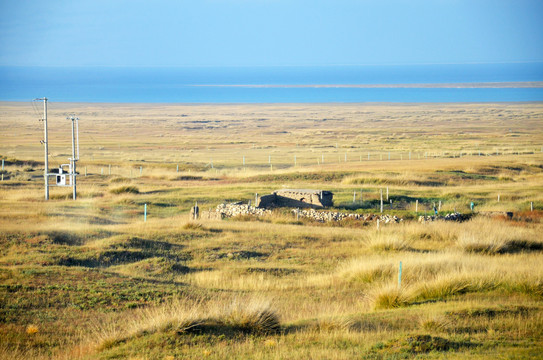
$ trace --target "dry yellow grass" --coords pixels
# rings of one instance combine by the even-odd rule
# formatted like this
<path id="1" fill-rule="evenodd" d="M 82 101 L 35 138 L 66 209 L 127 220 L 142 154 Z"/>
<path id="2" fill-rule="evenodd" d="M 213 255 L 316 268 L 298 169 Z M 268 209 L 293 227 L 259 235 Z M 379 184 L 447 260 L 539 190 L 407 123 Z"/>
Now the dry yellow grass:
<path id="1" fill-rule="evenodd" d="M 393 357 L 401 353 L 416 357 L 405 344 L 410 337 L 426 334 L 442 336 L 451 346 L 448 352 L 435 351 L 422 355 L 430 358 L 509 355 L 541 353 L 543 280 L 541 226 L 543 194 L 541 103 L 527 104 L 437 104 L 389 105 L 369 104 L 321 105 L 177 105 L 51 104 L 51 163 L 64 162 L 69 147 L 63 113 L 76 111 L 81 119 L 82 142 L 78 201 L 70 200 L 70 189 L 51 188 L 52 201 L 44 202 L 40 164 L 7 164 L 6 179 L 0 186 L 0 293 L 5 321 L 0 326 L 0 357 L 9 358 L 188 358 L 314 358 Z M 385 203 L 385 211 L 407 219 L 399 224 L 364 224 L 352 221 L 334 225 L 299 221 L 287 212 L 277 212 L 269 218 L 189 221 L 188 212 L 197 200 L 202 211 L 226 201 L 248 201 L 282 187 L 329 189 L 334 191 L 336 211 L 378 213 L 379 190 L 389 188 L 392 205 Z M 41 129 L 23 103 L 1 103 L 0 126 L 6 130 L 0 148 L 2 157 L 42 161 Z M 442 213 L 456 210 L 469 214 L 469 203 L 474 200 L 476 217 L 466 222 L 417 223 L 417 216 L 431 213 L 440 200 Z M 514 211 L 514 217 L 481 217 L 484 211 Z M 403 261 L 402 286 L 398 288 L 398 262 Z M 138 192 L 115 191 L 124 187 L 136 187 Z M 143 204 L 148 206 L 147 222 L 143 221 Z M 271 326 L 272 331 L 246 332 Z M 28 333 L 29 325 L 37 326 L 38 332 Z M 528 211 L 532 200 L 537 211 Z"/>

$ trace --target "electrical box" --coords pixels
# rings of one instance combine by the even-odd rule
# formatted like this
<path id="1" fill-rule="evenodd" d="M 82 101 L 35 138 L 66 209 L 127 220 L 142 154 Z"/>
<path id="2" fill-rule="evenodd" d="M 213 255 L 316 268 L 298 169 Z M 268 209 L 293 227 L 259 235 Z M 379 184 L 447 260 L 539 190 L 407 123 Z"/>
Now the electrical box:
<path id="1" fill-rule="evenodd" d="M 64 171 L 62 167 L 59 167 L 58 172 L 58 173 L 56 176 L 56 185 L 59 186 L 65 186 L 66 184 L 66 176 Z"/>

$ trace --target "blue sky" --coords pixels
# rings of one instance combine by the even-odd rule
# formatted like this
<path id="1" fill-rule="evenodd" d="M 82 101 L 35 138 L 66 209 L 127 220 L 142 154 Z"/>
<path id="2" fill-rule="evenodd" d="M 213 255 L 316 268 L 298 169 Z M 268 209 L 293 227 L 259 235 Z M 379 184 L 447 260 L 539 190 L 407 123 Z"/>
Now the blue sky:
<path id="1" fill-rule="evenodd" d="M 518 62 L 543 61 L 543 0 L 365 0 L 194 0 L 190 1 L 60 0 L 45 1 L 23 0 L 0 0 L 0 65 L 49 66 L 143 66 L 147 67 L 198 66 L 256 66 L 327 65 Z"/>

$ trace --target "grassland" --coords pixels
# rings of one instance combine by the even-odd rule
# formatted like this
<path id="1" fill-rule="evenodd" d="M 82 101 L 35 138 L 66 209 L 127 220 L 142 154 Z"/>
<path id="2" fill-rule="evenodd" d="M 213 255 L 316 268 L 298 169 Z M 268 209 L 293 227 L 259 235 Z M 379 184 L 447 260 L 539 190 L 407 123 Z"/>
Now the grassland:
<path id="1" fill-rule="evenodd" d="M 116 359 L 291 358 L 337 359 L 472 358 L 490 359 L 539 358 L 543 352 L 543 152 L 543 107 L 542 103 L 481 104 L 176 105 L 86 104 L 50 104 L 50 166 L 63 164 L 70 155 L 68 112 L 80 116 L 81 148 L 77 201 L 72 201 L 70 188 L 51 188 L 51 200 L 43 201 L 43 173 L 42 122 L 30 103 L 0 103 L 0 155 L 6 162 L 0 189 L 0 358 Z M 197 200 L 203 210 L 227 201 L 248 201 L 282 187 L 326 189 L 334 192 L 334 210 L 362 213 L 378 213 L 380 189 L 390 191 L 384 212 L 405 218 L 402 223 L 382 226 L 354 221 L 326 224 L 296 219 L 287 211 L 275 210 L 273 217 L 189 221 L 188 212 Z M 417 216 L 431 213 L 440 200 L 442 214 L 456 210 L 473 216 L 469 221 L 418 223 Z M 402 284 L 398 288 L 398 265 L 402 261 Z M 143 221 L 144 203 L 148 210 L 147 222 Z M 506 211 L 513 212 L 512 218 L 499 215 Z"/>

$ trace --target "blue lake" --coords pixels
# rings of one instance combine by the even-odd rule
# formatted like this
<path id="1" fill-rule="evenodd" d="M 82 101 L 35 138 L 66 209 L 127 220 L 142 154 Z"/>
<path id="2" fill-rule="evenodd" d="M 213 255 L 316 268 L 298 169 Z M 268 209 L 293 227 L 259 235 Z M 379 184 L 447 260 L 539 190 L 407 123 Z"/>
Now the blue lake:
<path id="1" fill-rule="evenodd" d="M 0 101 L 28 101 L 34 98 L 46 96 L 52 101 L 59 102 L 192 103 L 254 103 L 389 102 L 494 102 L 543 101 L 543 88 L 355 88 L 329 87 L 325 88 L 305 87 L 237 87 L 209 85 L 290 85 L 409 84 L 464 83 L 543 81 L 543 63 L 516 63 L 510 64 L 415 65 L 405 66 L 351 66 L 299 67 L 161 68 L 108 68 L 104 67 L 80 68 L 0 67 Z"/>

